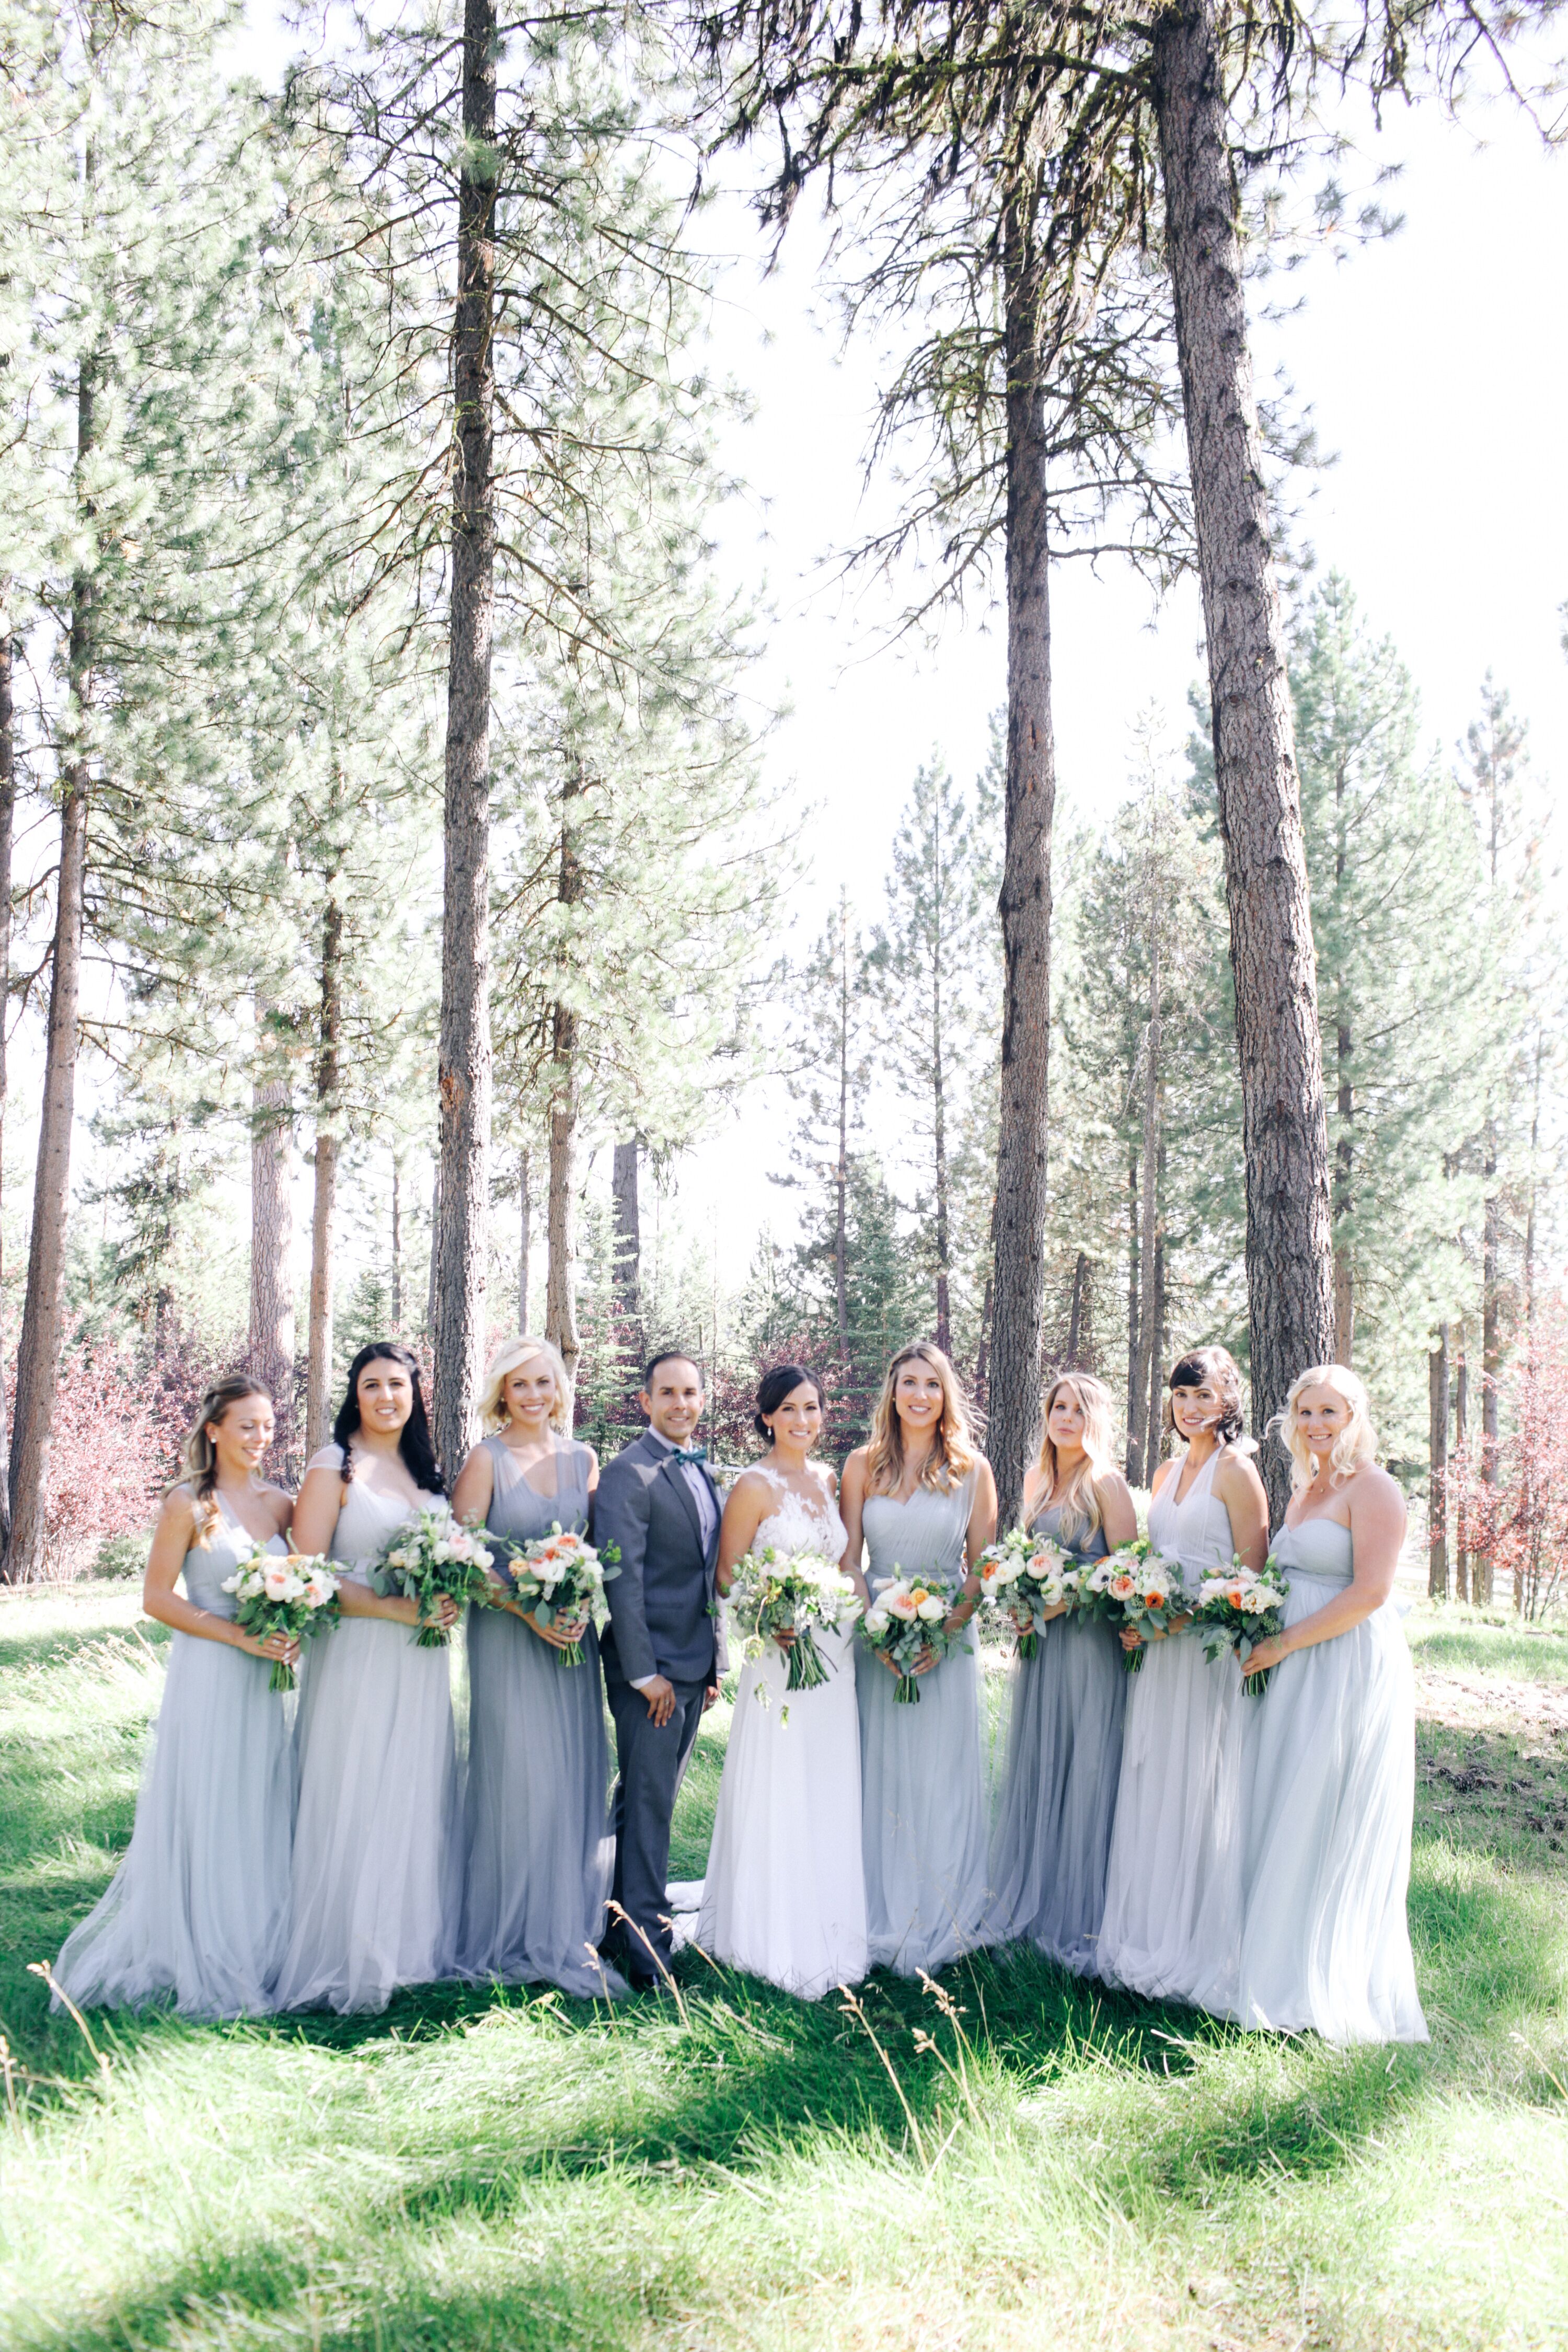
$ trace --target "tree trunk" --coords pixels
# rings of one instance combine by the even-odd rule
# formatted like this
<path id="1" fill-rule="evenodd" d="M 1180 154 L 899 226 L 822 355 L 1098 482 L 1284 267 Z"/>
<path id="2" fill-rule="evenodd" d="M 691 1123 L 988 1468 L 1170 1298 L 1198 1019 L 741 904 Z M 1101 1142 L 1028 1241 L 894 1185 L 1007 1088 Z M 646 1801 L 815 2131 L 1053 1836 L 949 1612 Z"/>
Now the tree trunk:
<path id="1" fill-rule="evenodd" d="M 1130 1149 L 1128 1168 L 1129 1265 L 1127 1301 L 1127 1432 L 1126 1475 L 1130 1485 L 1140 1486 L 1143 1442 L 1142 1422 L 1147 1394 L 1141 1382 L 1142 1354 L 1140 1316 L 1142 1289 L 1139 1237 L 1140 1197 L 1140 1166 L 1137 1147 Z"/>
<path id="2" fill-rule="evenodd" d="M 577 1023 L 575 1013 L 558 1001 L 552 1015 L 552 1079 L 550 1105 L 545 1336 L 560 1352 L 570 1376 L 574 1379 L 580 1350 L 574 1304 L 575 1160 L 578 1120 Z"/>
<path id="3" fill-rule="evenodd" d="M 433 1339 L 436 1328 L 439 1267 L 438 1241 L 440 1227 L 441 1167 L 438 1156 L 433 1168 L 430 1221 L 430 1252 L 428 1264 L 426 1321 L 426 1334 Z"/>
<path id="4" fill-rule="evenodd" d="M 14 643 L 7 623 L 0 619 L 0 1170 L 3 1173 L 4 1133 L 7 1083 L 7 1030 L 9 1004 L 13 849 L 16 782 L 13 677 Z M 4 1562 L 9 1540 L 10 1521 L 4 1344 L 4 1288 L 0 1279 L 0 1562 Z M 0 1278 L 5 1268 L 0 1252 Z"/>
<path id="5" fill-rule="evenodd" d="M 1156 1294 L 1162 1270 L 1156 1243 L 1160 1139 L 1161 1022 L 1159 947 L 1157 938 L 1152 940 L 1147 1024 L 1144 1051 L 1144 1095 L 1142 1146 L 1142 1175 L 1141 1260 L 1144 1287 L 1140 1316 L 1141 1345 L 1138 1379 L 1142 1400 L 1140 1419 L 1142 1440 L 1137 1484 L 1149 1486 L 1156 1455 L 1160 1322 Z"/>
<path id="6" fill-rule="evenodd" d="M 933 961 L 932 1099 L 933 1127 L 936 1344 L 945 1354 L 952 1354 L 950 1202 L 946 1140 L 946 1116 L 942 1022 L 942 1006 L 939 937 L 937 954 Z"/>
<path id="7" fill-rule="evenodd" d="M 1071 1294 L 1065 1363 L 1068 1370 L 1093 1370 L 1092 1261 L 1081 1249 L 1077 1255 Z"/>
<path id="8" fill-rule="evenodd" d="M 1452 1386 L 1454 1403 L 1454 1441 L 1450 1458 L 1458 1464 L 1455 1519 L 1455 1599 L 1467 1602 L 1470 1600 L 1468 1483 L 1469 1464 L 1468 1436 L 1468 1386 L 1466 1333 L 1464 1322 L 1454 1325 L 1451 1351 L 1457 1365 Z"/>
<path id="9" fill-rule="evenodd" d="M 982 1299 L 974 1371 L 974 1398 L 978 1412 L 984 1416 L 986 1412 L 988 1399 L 990 1342 L 994 1308 L 994 1268 L 995 1225 L 995 1204 L 994 1196 L 990 1220 L 988 1257 L 991 1261 L 986 1272 Z"/>
<path id="10" fill-rule="evenodd" d="M 309 1314 L 305 1444 L 308 1457 L 328 1443 L 332 1416 L 331 1393 L 333 1348 L 332 1249 L 338 1143 L 335 1128 L 340 1072 L 342 912 L 334 889 L 335 876 L 329 876 L 322 919 L 320 984 L 320 1022 L 316 1064 L 316 1118 L 313 1157 L 312 1237 Z"/>
<path id="11" fill-rule="evenodd" d="M 849 1337 L 847 1287 L 847 1230 L 849 1074 L 849 997 L 847 908 L 842 898 L 840 904 L 840 997 L 838 1028 L 838 1106 L 834 1255 L 836 1321 L 840 1362 L 847 1369 L 849 1361 Z"/>
<path id="12" fill-rule="evenodd" d="M 498 36 L 495 0 L 465 0 L 463 58 L 464 146 L 458 196 L 458 289 L 453 350 L 455 431 L 444 833 L 445 863 L 439 1063 L 441 1183 L 434 1326 L 434 1434 L 437 1459 L 453 1469 L 468 1451 L 471 1407 L 485 1337 L 491 1074 L 489 994 L 489 718 L 495 537 L 492 330 L 495 287 L 495 148 Z"/>
<path id="13" fill-rule="evenodd" d="M 63 1327 L 63 1284 L 70 1171 L 85 902 L 86 839 L 89 793 L 95 583 L 86 566 L 74 576 L 68 659 L 71 756 L 65 772 L 44 1076 L 26 1298 L 16 1360 L 14 1426 L 10 1459 L 10 1527 L 4 1571 L 12 1582 L 37 1579 L 45 1565 L 47 1467 Z M 96 443 L 96 362 L 89 357 L 78 371 L 78 482 Z M 94 512 L 91 500 L 80 499 L 81 513 L 89 525 Z"/>
<path id="14" fill-rule="evenodd" d="M 519 1335 L 529 1334 L 530 1283 L 531 1238 L 531 1154 L 525 1147 L 520 1154 L 520 1248 L 519 1269 Z"/>
<path id="15" fill-rule="evenodd" d="M 1152 1344 L 1149 1351 L 1148 1415 L 1144 1483 L 1151 1486 L 1163 1451 L 1162 1401 L 1167 1342 L 1166 1240 L 1163 1210 L 1165 1196 L 1166 1149 L 1163 1131 L 1163 1087 L 1162 1083 L 1156 1106 L 1157 1141 L 1151 1309 Z"/>
<path id="16" fill-rule="evenodd" d="M 1446 1323 L 1438 1325 L 1438 1344 L 1429 1354 L 1428 1595 L 1445 1601 L 1448 1594 L 1447 1507 L 1447 1430 L 1449 1396 L 1448 1328 Z"/>
<path id="17" fill-rule="evenodd" d="M 614 1147 L 612 1181 L 614 1222 L 613 1278 L 617 1315 L 622 1326 L 624 1343 L 630 1351 L 639 1375 L 646 1351 L 640 1303 L 639 1141 L 635 1137 Z"/>
<path id="18" fill-rule="evenodd" d="M 1165 213 L 1205 629 L 1220 829 L 1225 849 L 1243 1117 L 1253 1430 L 1260 1436 L 1298 1372 L 1333 1355 L 1334 1309 L 1328 1149 L 1314 950 L 1290 705 L 1256 413 L 1230 152 L 1212 0 L 1181 0 L 1158 18 L 1152 49 Z M 1289 1496 L 1289 1461 L 1280 1447 L 1267 1448 L 1264 1471 L 1276 1521 Z"/>
<path id="19" fill-rule="evenodd" d="M 1012 1526 L 1020 1508 L 1024 1475 L 1038 1424 L 1042 1366 L 1042 1293 L 1047 1212 L 1052 825 L 1056 781 L 1051 700 L 1047 438 L 1039 367 L 1039 268 L 1021 202 L 1006 205 L 1003 226 L 1007 465 L 1006 516 L 1007 708 L 1004 866 L 999 903 L 1004 963 L 989 1452 L 998 1487 L 1000 1526 Z"/>
<path id="20" fill-rule="evenodd" d="M 403 1265 L 400 1159 L 395 1150 L 392 1161 L 391 1223 L 391 1320 L 394 1332 L 401 1336 L 403 1325 Z"/>
<path id="21" fill-rule="evenodd" d="M 1485 1490 L 1486 1519 L 1483 1546 L 1472 1556 L 1472 1599 L 1478 1606 L 1489 1605 L 1493 1596 L 1492 1545 L 1496 1531 L 1496 1492 L 1500 1470 L 1499 1381 L 1500 1369 L 1500 1206 L 1497 1184 L 1498 1160 L 1496 1123 L 1489 1117 L 1485 1131 L 1483 1181 L 1482 1326 L 1480 1480 Z"/>
<path id="22" fill-rule="evenodd" d="M 1353 1143 L 1351 1124 L 1353 1113 L 1353 1087 L 1351 1076 L 1352 1038 L 1348 1022 L 1342 1018 L 1336 1024 L 1337 1111 L 1339 1132 L 1335 1142 L 1332 1199 L 1335 1361 L 1348 1368 L 1353 1363 L 1354 1313 L 1353 1265 L 1348 1229 L 1352 1200 Z"/>
<path id="23" fill-rule="evenodd" d="M 256 1009 L 257 1066 L 253 1085 L 251 1153 L 251 1231 L 248 1358 L 250 1370 L 270 1392 L 278 1418 L 279 1442 L 289 1444 L 294 1403 L 295 1322 L 291 1267 L 292 1211 L 289 1166 L 290 1091 L 286 1077 L 267 1070 L 266 1006 L 258 1002 Z"/>

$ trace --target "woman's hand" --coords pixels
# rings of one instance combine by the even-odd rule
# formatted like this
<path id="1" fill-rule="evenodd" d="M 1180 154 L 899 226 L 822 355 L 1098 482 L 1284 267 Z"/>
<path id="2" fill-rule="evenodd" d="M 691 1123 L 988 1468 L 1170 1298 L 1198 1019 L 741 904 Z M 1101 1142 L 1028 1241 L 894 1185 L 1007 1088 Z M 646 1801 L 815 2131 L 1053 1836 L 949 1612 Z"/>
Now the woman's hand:
<path id="1" fill-rule="evenodd" d="M 249 1655 L 271 1663 L 279 1661 L 292 1666 L 297 1663 L 300 1654 L 301 1645 L 299 1639 L 281 1631 L 276 1631 L 263 1638 L 239 1632 L 237 1628 L 235 1644 Z"/>
<path id="2" fill-rule="evenodd" d="M 1067 1613 L 1069 1603 L 1065 1600 L 1039 1612 L 1039 1622 L 1049 1622 Z M 1026 1631 L 1030 1630 L 1030 1624 L 1026 1623 L 1020 1629 Z"/>
<path id="3" fill-rule="evenodd" d="M 413 1598 L 388 1596 L 383 1601 L 383 1613 L 397 1622 L 417 1626 L 421 1622 L 418 1603 Z M 449 1595 L 443 1594 L 437 1600 L 433 1614 L 423 1622 L 437 1626 L 444 1632 L 449 1632 L 457 1623 L 461 1613 L 459 1604 Z"/>
<path id="4" fill-rule="evenodd" d="M 1154 1631 L 1146 1637 L 1137 1630 L 1130 1626 L 1124 1626 L 1121 1631 L 1119 1638 L 1125 1651 L 1133 1652 L 1145 1645 L 1145 1640 L 1155 1641 L 1166 1638 L 1163 1631 Z"/>
<path id="5" fill-rule="evenodd" d="M 795 1644 L 797 1638 L 796 1632 L 792 1628 L 779 1628 L 773 1633 L 772 1639 L 782 1653 L 786 1656 Z"/>
<path id="6" fill-rule="evenodd" d="M 551 1646 L 564 1649 L 581 1639 L 590 1622 L 586 1612 L 568 1621 L 557 1620 L 548 1626 L 542 1625 L 533 1614 L 519 1612 L 523 1622 L 542 1640 Z"/>
<path id="7" fill-rule="evenodd" d="M 1239 1671 L 1244 1677 L 1269 1671 L 1291 1653 L 1279 1634 L 1266 1638 L 1253 1646 L 1245 1661 L 1237 1659 Z"/>

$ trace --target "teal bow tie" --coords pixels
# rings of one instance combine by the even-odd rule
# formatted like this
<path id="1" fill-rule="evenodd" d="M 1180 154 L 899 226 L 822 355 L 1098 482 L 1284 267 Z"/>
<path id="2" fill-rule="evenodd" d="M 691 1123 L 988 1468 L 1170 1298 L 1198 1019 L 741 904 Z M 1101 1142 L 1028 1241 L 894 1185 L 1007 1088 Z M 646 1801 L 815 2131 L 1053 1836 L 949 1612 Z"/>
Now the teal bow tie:
<path id="1" fill-rule="evenodd" d="M 707 1449 L 704 1444 L 688 1447 L 675 1446 L 672 1451 L 672 1460 L 681 1464 L 704 1464 L 707 1459 Z"/>

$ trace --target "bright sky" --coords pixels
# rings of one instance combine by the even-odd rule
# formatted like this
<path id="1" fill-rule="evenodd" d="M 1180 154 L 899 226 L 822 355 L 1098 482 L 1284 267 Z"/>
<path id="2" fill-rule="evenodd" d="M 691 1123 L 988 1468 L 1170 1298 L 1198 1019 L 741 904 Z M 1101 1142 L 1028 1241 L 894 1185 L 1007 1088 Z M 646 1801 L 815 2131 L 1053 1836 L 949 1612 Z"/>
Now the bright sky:
<path id="1" fill-rule="evenodd" d="M 1320 563 L 1348 573 L 1373 624 L 1394 638 L 1421 689 L 1431 744 L 1451 758 L 1490 667 L 1530 723 L 1534 762 L 1542 774 L 1568 779 L 1568 668 L 1560 644 L 1568 584 L 1568 436 L 1563 428 L 1568 317 L 1542 259 L 1568 249 L 1568 157 L 1548 155 L 1523 120 L 1500 109 L 1460 130 L 1432 114 L 1397 117 L 1373 153 L 1405 167 L 1390 200 L 1406 215 L 1401 234 L 1338 265 L 1314 260 L 1291 281 L 1295 315 L 1256 330 L 1260 383 L 1282 370 L 1339 462 L 1318 479 L 1305 527 Z M 816 569 L 825 553 L 853 536 L 875 375 L 866 352 L 840 353 L 809 227 L 787 242 L 782 268 L 763 278 L 763 243 L 739 203 L 704 216 L 702 241 L 721 255 L 716 357 L 752 391 L 756 415 L 730 451 L 752 494 L 730 522 L 721 558 L 747 583 L 765 577 L 777 616 L 759 691 L 793 708 L 766 751 L 771 792 L 826 804 L 809 835 L 813 878 L 798 907 L 805 936 L 842 881 L 874 917 L 889 838 L 913 768 L 936 747 L 961 775 L 979 765 L 1003 686 L 1004 642 L 976 619 L 946 627 L 937 650 L 858 653 L 896 614 L 895 593 L 869 583 L 853 610 Z M 1152 702 L 1184 733 L 1187 688 L 1201 669 L 1196 592 L 1184 588 L 1159 610 L 1136 580 L 1069 566 L 1056 583 L 1054 668 L 1061 792 L 1076 812 L 1110 806 L 1122 789 L 1131 720 Z M 752 1098 L 738 1128 L 693 1154 L 679 1181 L 681 1221 L 712 1235 L 726 1280 L 743 1274 L 759 1223 L 754 1170 L 782 1152 L 783 1107 Z M 267 0 L 253 0 L 246 65 L 273 81 L 288 51 Z"/>

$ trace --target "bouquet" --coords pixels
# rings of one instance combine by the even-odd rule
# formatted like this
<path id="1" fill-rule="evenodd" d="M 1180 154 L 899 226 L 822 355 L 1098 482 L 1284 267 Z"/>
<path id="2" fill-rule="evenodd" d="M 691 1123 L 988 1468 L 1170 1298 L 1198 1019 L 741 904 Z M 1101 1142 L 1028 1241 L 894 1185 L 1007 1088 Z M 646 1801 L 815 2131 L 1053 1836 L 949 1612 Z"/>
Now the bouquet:
<path id="1" fill-rule="evenodd" d="M 834 1626 L 858 1614 L 860 1605 L 851 1580 L 832 1559 L 806 1550 L 780 1559 L 773 1546 L 757 1554 L 748 1553 L 737 1563 L 728 1600 L 746 1640 L 763 1642 L 782 1632 L 793 1632 L 796 1638 L 787 1650 L 786 1690 L 792 1693 L 818 1687 L 828 1680 L 812 1630 L 815 1625 Z"/>
<path id="2" fill-rule="evenodd" d="M 1045 1611 L 1079 1603 L 1089 1567 L 1056 1541 L 1016 1528 L 998 1543 L 986 1548 L 974 1565 L 982 1585 L 982 1602 L 996 1620 L 1017 1630 L 1019 1655 L 1029 1659 L 1037 1654 L 1039 1635 L 1046 1630 Z"/>
<path id="3" fill-rule="evenodd" d="M 609 1615 L 604 1587 L 606 1580 L 619 1574 L 619 1549 L 612 1544 L 596 1549 L 579 1533 L 565 1531 L 555 1522 L 549 1535 L 512 1549 L 510 1574 L 513 1593 L 542 1628 L 585 1617 L 602 1633 Z M 584 1655 L 579 1640 L 556 1648 L 557 1663 L 563 1666 L 581 1666 Z"/>
<path id="4" fill-rule="evenodd" d="M 1125 1626 L 1140 1632 L 1147 1641 L 1148 1632 L 1164 1633 L 1173 1615 L 1181 1613 L 1185 1599 L 1179 1565 L 1157 1552 L 1147 1538 L 1137 1538 L 1093 1564 L 1085 1580 L 1085 1593 L 1091 1597 L 1099 1613 L 1110 1620 L 1119 1632 Z M 1123 1651 L 1123 1665 L 1128 1672 L 1141 1671 L 1145 1653 L 1142 1645 Z"/>
<path id="5" fill-rule="evenodd" d="M 236 1620 L 242 1631 L 261 1641 L 280 1632 L 302 1643 L 335 1625 L 339 1618 L 338 1580 L 321 1557 L 289 1553 L 280 1556 L 257 1542 L 249 1554 L 240 1559 L 235 1575 L 224 1580 L 223 1590 L 237 1597 Z M 280 1658 L 273 1661 L 268 1688 L 277 1694 L 296 1688 L 295 1668 Z"/>
<path id="6" fill-rule="evenodd" d="M 1243 1668 L 1253 1648 L 1283 1629 L 1283 1603 L 1290 1587 L 1271 1556 L 1256 1575 L 1234 1559 L 1231 1572 L 1207 1575 L 1201 1581 L 1194 1622 L 1211 1662 L 1227 1650 L 1234 1651 Z M 1246 1696 L 1259 1697 L 1265 1694 L 1272 1667 L 1255 1674 L 1243 1674 L 1242 1690 Z"/>
<path id="7" fill-rule="evenodd" d="M 958 1638 L 944 1632 L 944 1622 L 952 1605 L 952 1589 L 937 1578 L 903 1578 L 895 1564 L 894 1579 L 875 1595 L 862 1620 L 861 1634 L 871 1652 L 889 1658 L 900 1675 L 895 1693 L 896 1703 L 918 1704 L 921 1696 L 914 1670 L 925 1656 L 942 1659 Z"/>
<path id="8" fill-rule="evenodd" d="M 478 1534 L 464 1527 L 445 1504 L 425 1507 L 394 1532 L 371 1568 L 369 1580 L 381 1595 L 399 1594 L 416 1602 L 416 1643 L 424 1647 L 446 1646 L 450 1634 L 438 1622 L 436 1604 L 444 1597 L 459 1601 L 486 1598 L 489 1588 L 486 1573 L 493 1557 Z"/>

